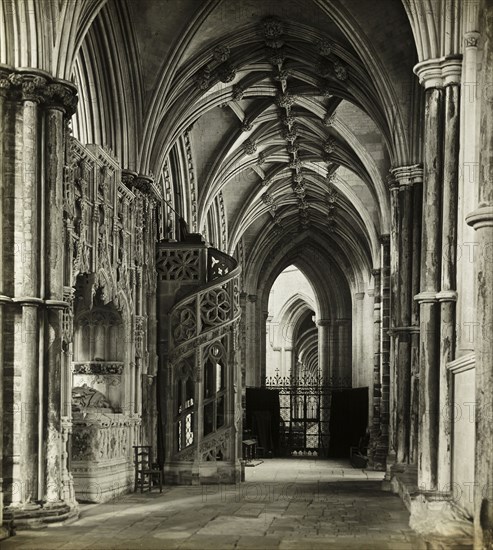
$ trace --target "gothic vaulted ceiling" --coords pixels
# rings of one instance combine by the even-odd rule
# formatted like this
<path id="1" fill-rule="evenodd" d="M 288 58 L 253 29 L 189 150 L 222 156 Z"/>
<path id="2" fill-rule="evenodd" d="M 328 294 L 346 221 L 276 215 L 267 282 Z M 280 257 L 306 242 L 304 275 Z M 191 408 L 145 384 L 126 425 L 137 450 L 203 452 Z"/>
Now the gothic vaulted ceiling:
<path id="1" fill-rule="evenodd" d="M 73 76 L 81 91 L 81 103 L 73 131 L 82 141 L 107 143 L 116 151 L 124 166 L 145 174 L 153 173 L 162 186 L 167 200 L 187 221 L 192 231 L 203 232 L 214 245 L 240 257 L 258 284 L 273 278 L 285 267 L 287 254 L 295 264 L 323 264 L 339 280 L 340 271 L 348 286 L 355 289 L 370 278 L 371 268 L 379 263 L 379 237 L 389 232 L 389 199 L 385 176 L 392 167 L 419 162 L 417 133 L 409 121 L 416 120 L 417 85 L 411 69 L 419 59 L 406 9 L 400 2 L 381 0 L 271 0 L 207 0 L 107 0 L 87 33 L 74 64 Z"/>

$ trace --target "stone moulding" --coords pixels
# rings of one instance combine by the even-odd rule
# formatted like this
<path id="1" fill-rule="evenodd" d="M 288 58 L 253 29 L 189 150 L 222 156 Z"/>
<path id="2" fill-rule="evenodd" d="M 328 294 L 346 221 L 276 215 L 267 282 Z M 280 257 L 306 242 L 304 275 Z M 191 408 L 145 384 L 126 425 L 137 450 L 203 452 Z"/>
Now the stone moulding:
<path id="1" fill-rule="evenodd" d="M 72 372 L 75 374 L 83 374 L 106 375 L 122 375 L 124 367 L 124 362 L 106 362 L 90 361 L 88 362 L 77 362 L 73 363 L 72 368 Z"/>

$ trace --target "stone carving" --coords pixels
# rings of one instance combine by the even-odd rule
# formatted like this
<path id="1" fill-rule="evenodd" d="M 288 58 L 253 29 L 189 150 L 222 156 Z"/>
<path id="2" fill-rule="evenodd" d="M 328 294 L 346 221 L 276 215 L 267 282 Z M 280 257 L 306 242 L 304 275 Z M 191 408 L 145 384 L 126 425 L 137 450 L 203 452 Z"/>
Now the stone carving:
<path id="1" fill-rule="evenodd" d="M 241 131 L 244 132 L 248 132 L 252 130 L 253 128 L 253 124 L 249 119 L 245 118 L 241 126 Z"/>
<path id="2" fill-rule="evenodd" d="M 298 135 L 298 128 L 296 125 L 292 125 L 291 129 L 284 129 L 281 133 L 282 137 L 287 141 L 292 143 L 293 142 L 297 139 Z"/>
<path id="3" fill-rule="evenodd" d="M 265 19 L 262 23 L 263 34 L 266 39 L 274 39 L 280 37 L 283 33 L 283 25 L 281 21 L 277 18 L 274 17 L 270 17 Z"/>
<path id="4" fill-rule="evenodd" d="M 334 152 L 335 146 L 335 139 L 331 137 L 332 138 L 328 138 L 323 144 L 323 150 L 328 154 L 330 154 Z"/>
<path id="5" fill-rule="evenodd" d="M 333 46 L 332 45 L 327 39 L 323 38 L 317 43 L 318 50 L 320 55 L 324 56 L 329 57 L 332 53 Z"/>
<path id="6" fill-rule="evenodd" d="M 263 203 L 265 204 L 271 209 L 275 210 L 276 208 L 276 206 L 273 197 L 267 192 L 263 194 L 261 198 Z"/>
<path id="7" fill-rule="evenodd" d="M 294 105 L 296 101 L 296 96 L 291 95 L 288 91 L 283 93 L 278 93 L 276 96 L 276 103 L 279 107 L 283 108 L 290 107 Z"/>
<path id="8" fill-rule="evenodd" d="M 13 72 L 8 75 L 7 79 L 2 79 L 2 89 L 7 90 L 24 101 L 42 102 L 47 107 L 54 107 L 64 110 L 68 117 L 72 116 L 76 109 L 78 101 L 76 89 L 67 83 L 45 78 L 36 74 L 22 73 Z"/>
<path id="9" fill-rule="evenodd" d="M 229 442 L 231 435 L 230 430 L 228 429 L 209 438 L 203 441 L 200 446 L 201 461 L 208 461 L 223 460 L 227 451 L 227 443 Z"/>
<path id="10" fill-rule="evenodd" d="M 135 316 L 135 326 L 134 330 L 135 346 L 135 355 L 139 358 L 143 358 L 144 354 L 144 346 L 145 324 L 146 318 L 142 316 Z"/>
<path id="11" fill-rule="evenodd" d="M 279 67 L 285 62 L 286 56 L 283 48 L 279 47 L 274 48 L 266 48 L 266 56 L 271 64 L 275 66 Z"/>
<path id="12" fill-rule="evenodd" d="M 226 62 L 219 66 L 218 71 L 219 80 L 224 83 L 228 83 L 233 81 L 236 77 L 237 69 L 230 64 Z"/>
<path id="13" fill-rule="evenodd" d="M 201 321 L 208 326 L 220 324 L 228 320 L 231 309 L 231 302 L 229 294 L 226 288 L 220 287 L 219 288 L 210 290 L 206 292 L 201 296 L 200 303 Z"/>
<path id="14" fill-rule="evenodd" d="M 257 161 L 257 165 L 260 166 L 261 166 L 265 163 L 266 159 L 266 156 L 264 152 L 260 152 L 258 155 Z"/>
<path id="15" fill-rule="evenodd" d="M 324 82 L 319 88 L 320 93 L 323 97 L 328 98 L 330 98 L 332 94 L 330 85 L 328 82 Z"/>
<path id="16" fill-rule="evenodd" d="M 292 142 L 288 144 L 286 148 L 287 148 L 288 153 L 293 154 L 297 153 L 299 151 L 300 147 L 301 146 L 297 143 Z"/>
<path id="17" fill-rule="evenodd" d="M 194 281 L 199 279 L 200 257 L 199 250 L 193 249 L 178 250 L 159 248 L 157 252 L 156 267 L 158 274 L 159 280 L 166 281 Z"/>
<path id="18" fill-rule="evenodd" d="M 232 96 L 233 101 L 239 101 L 243 98 L 245 90 L 240 84 L 233 85 Z"/>
<path id="19" fill-rule="evenodd" d="M 248 138 L 244 141 L 243 146 L 243 150 L 245 154 L 250 155 L 254 154 L 257 150 L 257 145 L 256 141 L 249 138 Z"/>
<path id="20" fill-rule="evenodd" d="M 216 62 L 221 63 L 222 63 L 228 60 L 230 56 L 230 51 L 229 47 L 225 46 L 218 46 L 214 49 L 213 53 L 213 57 Z"/>
<path id="21" fill-rule="evenodd" d="M 222 350 L 221 358 L 225 365 L 233 349 L 239 319 L 241 314 L 239 292 L 239 274 L 236 261 L 221 251 L 210 248 L 207 251 L 207 268 L 206 275 L 201 271 L 202 282 L 208 285 L 177 303 L 170 313 L 169 374 L 173 388 L 177 381 L 181 383 L 191 380 L 197 384 L 202 383 L 203 365 L 212 352 L 212 361 L 219 359 L 211 350 L 216 349 L 219 342 Z M 176 451 L 173 455 L 173 460 L 181 462 L 218 460 L 229 457 L 230 449 L 229 435 L 223 435 L 231 429 L 234 419 L 226 419 L 228 425 L 201 440 L 200 433 L 196 433 L 192 415 L 199 414 L 199 403 L 192 403 L 189 399 L 187 407 L 172 419 L 174 438 L 173 447 Z M 212 402 L 213 397 L 208 400 L 209 409 Z M 210 281 L 218 281 L 210 287 Z M 200 319 L 195 318 L 200 311 Z"/>
<path id="22" fill-rule="evenodd" d="M 291 114 L 285 114 L 281 116 L 281 120 L 282 124 L 289 127 L 294 124 L 296 123 L 296 117 Z"/>
<path id="23" fill-rule="evenodd" d="M 122 362 L 110 361 L 108 362 L 104 361 L 88 361 L 86 362 L 74 362 L 72 365 L 72 372 L 75 374 L 107 375 L 121 375 L 124 369 L 124 365 Z"/>
<path id="24" fill-rule="evenodd" d="M 105 395 L 98 391 L 84 384 L 83 386 L 72 388 L 72 406 L 74 411 L 83 411 L 89 409 L 108 409 L 112 410 L 111 406 Z"/>
<path id="25" fill-rule="evenodd" d="M 294 170 L 297 170 L 302 167 L 303 163 L 301 159 L 299 158 L 293 158 L 290 162 L 288 167 Z"/>
<path id="26" fill-rule="evenodd" d="M 104 416 L 102 414 L 94 424 L 84 424 L 76 421 L 72 444 L 72 459 L 75 461 L 93 462 L 126 458 L 130 459 L 129 454 L 130 449 L 129 438 L 129 426 L 124 422 L 115 422 L 105 421 Z"/>
<path id="27" fill-rule="evenodd" d="M 465 36 L 464 43 L 465 43 L 465 47 L 478 47 L 479 35 L 473 35 L 469 33 L 468 32 Z"/>
<path id="28" fill-rule="evenodd" d="M 333 114 L 326 114 L 323 120 L 323 125 L 327 127 L 329 127 L 333 126 L 336 120 L 336 116 L 335 113 L 331 113 Z"/>
<path id="29" fill-rule="evenodd" d="M 234 269 L 234 265 L 229 256 L 218 251 L 212 251 L 210 248 L 208 255 L 208 280 L 212 281 L 226 275 L 232 270 Z"/>
<path id="30" fill-rule="evenodd" d="M 173 312 L 172 319 L 172 331 L 175 343 L 179 343 L 185 341 L 196 335 L 197 329 L 197 321 L 194 309 L 190 305 L 186 305 L 181 308 Z"/>
<path id="31" fill-rule="evenodd" d="M 210 68 L 206 67 L 198 72 L 195 78 L 195 84 L 198 89 L 202 91 L 206 90 L 210 87 L 211 83 L 211 73 Z"/>
<path id="32" fill-rule="evenodd" d="M 334 64 L 334 69 L 335 75 L 337 79 L 343 81 L 347 80 L 348 77 L 346 68 L 344 67 L 342 63 L 341 63 L 337 61 Z"/>
<path id="33" fill-rule="evenodd" d="M 291 73 L 288 69 L 278 68 L 277 72 L 274 73 L 274 79 L 282 83 L 286 83 L 287 80 Z"/>

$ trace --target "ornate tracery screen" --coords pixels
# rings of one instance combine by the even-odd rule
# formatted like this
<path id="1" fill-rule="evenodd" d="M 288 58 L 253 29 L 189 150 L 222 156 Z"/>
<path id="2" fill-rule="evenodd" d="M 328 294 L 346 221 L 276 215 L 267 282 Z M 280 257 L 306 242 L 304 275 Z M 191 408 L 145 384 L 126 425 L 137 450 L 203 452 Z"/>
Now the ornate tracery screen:
<path id="1" fill-rule="evenodd" d="M 160 372 L 162 381 L 161 420 L 164 437 L 164 470 L 167 483 L 187 483 L 211 481 L 236 482 L 240 475 L 241 423 L 241 378 L 236 357 L 238 324 L 240 316 L 239 295 L 239 268 L 233 258 L 202 243 L 162 243 L 158 248 L 156 264 L 158 271 L 158 305 L 160 350 Z"/>

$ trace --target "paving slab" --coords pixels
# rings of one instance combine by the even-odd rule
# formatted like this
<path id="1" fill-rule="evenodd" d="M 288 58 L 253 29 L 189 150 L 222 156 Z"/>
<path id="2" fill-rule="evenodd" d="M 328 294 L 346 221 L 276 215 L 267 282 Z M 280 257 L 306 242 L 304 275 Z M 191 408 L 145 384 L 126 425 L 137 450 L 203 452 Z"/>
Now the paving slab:
<path id="1" fill-rule="evenodd" d="M 169 486 L 161 493 L 129 494 L 102 505 L 81 505 L 81 518 L 70 525 L 50 528 L 34 532 L 21 532 L 2 543 L 2 550 L 139 550 L 250 549 L 312 550 L 336 548 L 410 550 L 426 548 L 408 526 L 409 515 L 398 496 L 381 491 L 382 473 L 353 470 L 347 462 L 316 459 L 267 460 L 246 471 L 247 480 L 244 484 L 183 487 Z"/>

